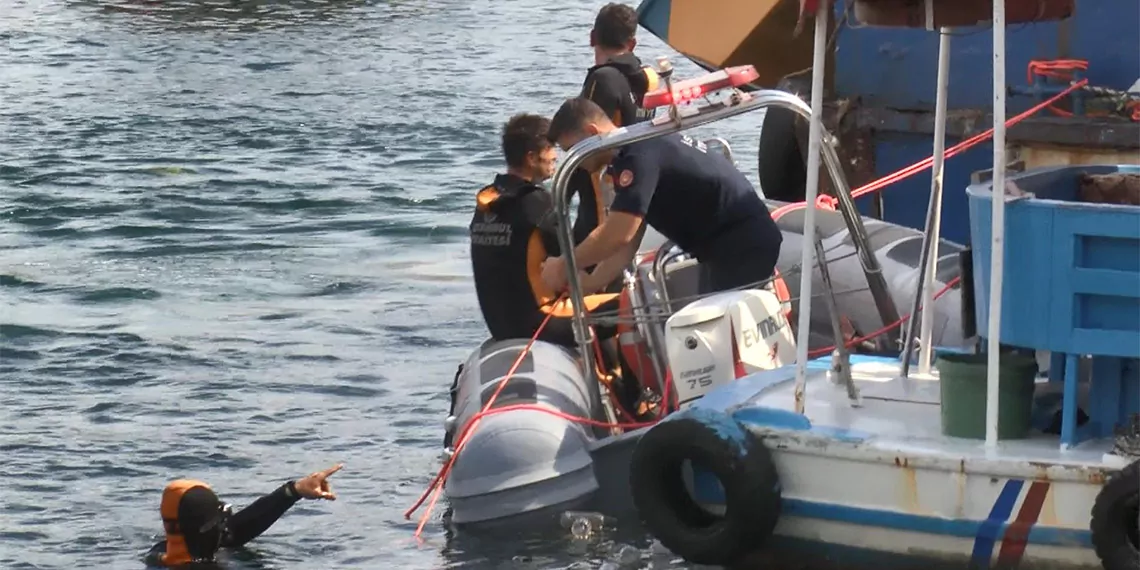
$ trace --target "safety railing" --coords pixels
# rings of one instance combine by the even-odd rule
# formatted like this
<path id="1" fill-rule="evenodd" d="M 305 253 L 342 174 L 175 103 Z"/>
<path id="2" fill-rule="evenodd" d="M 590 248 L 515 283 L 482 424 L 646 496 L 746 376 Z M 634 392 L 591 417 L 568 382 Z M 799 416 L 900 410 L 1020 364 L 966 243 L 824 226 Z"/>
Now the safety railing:
<path id="1" fill-rule="evenodd" d="M 673 134 L 761 109 L 776 107 L 790 110 L 810 121 L 811 110 L 801 99 L 787 92 L 771 90 L 761 90 L 747 94 L 737 93 L 723 102 L 711 104 L 691 113 L 682 113 L 675 104 L 670 105 L 670 112 L 664 116 L 613 131 L 605 135 L 596 135 L 583 140 L 570 149 L 552 178 L 552 190 L 557 214 L 560 221 L 558 235 L 561 251 L 566 252 L 566 271 L 573 318 L 574 335 L 587 370 L 595 369 L 591 345 L 594 340 L 584 302 L 584 295 L 578 277 L 578 268 L 572 255 L 575 245 L 571 229 L 568 185 L 571 175 L 591 156 L 638 142 Z M 839 158 L 832 144 L 821 145 L 822 159 L 836 194 L 839 209 L 843 215 L 868 282 L 870 292 L 884 322 L 895 322 L 899 317 L 878 261 L 868 243 L 866 230 L 850 193 Z M 816 236 L 804 236 L 814 242 Z"/>

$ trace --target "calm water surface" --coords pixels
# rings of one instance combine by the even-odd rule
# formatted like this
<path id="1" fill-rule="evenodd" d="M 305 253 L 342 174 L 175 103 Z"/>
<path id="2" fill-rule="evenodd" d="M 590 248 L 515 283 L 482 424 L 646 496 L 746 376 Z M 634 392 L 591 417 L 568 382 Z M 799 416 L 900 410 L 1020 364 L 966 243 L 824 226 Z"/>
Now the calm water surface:
<path id="1" fill-rule="evenodd" d="M 575 93 L 592 58 L 586 40 L 599 0 L 556 4 L 534 0 L 303 1 L 121 1 L 0 0 L 0 298 L 0 568 L 142 568 L 141 556 L 160 532 L 158 500 L 166 481 L 183 476 L 208 480 L 228 500 L 241 506 L 289 479 L 343 460 L 347 466 L 333 481 L 341 501 L 299 504 L 229 568 L 614 568 L 613 546 L 603 542 L 451 540 L 440 523 L 428 525 L 423 545 L 412 540 L 413 524 L 400 516 L 437 469 L 445 393 L 456 365 L 485 335 L 469 275 L 465 229 L 473 194 L 500 166 L 496 129 L 515 111 L 552 113 L 562 99 Z M 754 178 L 757 114 L 715 129 L 736 147 L 739 164 Z M 671 556 L 645 552 L 626 568 L 670 567 Z M 643 31 L 641 56 L 676 55 Z M 609 537 L 645 548 L 640 537 Z M 683 75 L 696 74 L 695 66 L 677 61 Z"/>

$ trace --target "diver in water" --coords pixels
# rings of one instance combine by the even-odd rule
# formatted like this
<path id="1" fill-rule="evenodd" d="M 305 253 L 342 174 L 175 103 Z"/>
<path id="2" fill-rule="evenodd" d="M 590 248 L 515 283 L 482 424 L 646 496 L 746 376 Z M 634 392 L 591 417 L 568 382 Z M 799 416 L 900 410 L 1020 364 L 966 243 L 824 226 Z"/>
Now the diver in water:
<path id="1" fill-rule="evenodd" d="M 328 478 L 342 468 L 343 463 L 287 483 L 235 513 L 228 504 L 222 502 L 207 483 L 185 479 L 173 481 L 164 489 L 160 508 L 166 539 L 150 549 L 146 556 L 146 565 L 156 567 L 179 567 L 214 563 L 217 551 L 222 547 L 233 548 L 241 547 L 263 533 L 300 499 L 316 499 L 335 500 L 336 496 L 330 489 Z"/>

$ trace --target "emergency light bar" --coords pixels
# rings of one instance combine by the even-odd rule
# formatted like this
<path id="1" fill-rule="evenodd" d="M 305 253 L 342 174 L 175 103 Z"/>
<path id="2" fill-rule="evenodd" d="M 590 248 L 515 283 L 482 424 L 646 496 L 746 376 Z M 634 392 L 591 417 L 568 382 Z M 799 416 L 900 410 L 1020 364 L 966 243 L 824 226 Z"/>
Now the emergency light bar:
<path id="1" fill-rule="evenodd" d="M 668 86 L 653 91 L 645 94 L 642 107 L 647 111 L 672 104 L 681 104 L 722 89 L 737 88 L 748 84 L 758 79 L 758 73 L 752 65 L 745 65 L 726 68 L 720 71 L 700 77 L 679 82 L 673 85 L 672 94 L 668 90 Z"/>

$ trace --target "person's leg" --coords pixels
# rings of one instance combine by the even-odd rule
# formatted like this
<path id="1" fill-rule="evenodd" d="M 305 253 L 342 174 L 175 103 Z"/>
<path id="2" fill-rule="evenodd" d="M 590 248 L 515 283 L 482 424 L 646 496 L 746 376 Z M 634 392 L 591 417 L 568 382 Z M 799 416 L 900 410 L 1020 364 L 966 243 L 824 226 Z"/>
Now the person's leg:
<path id="1" fill-rule="evenodd" d="M 601 349 L 604 368 L 616 372 L 617 379 L 616 384 L 612 387 L 619 402 L 623 409 L 632 414 L 636 414 L 637 404 L 641 394 L 641 387 L 636 377 L 630 372 L 628 367 L 624 365 L 617 339 L 617 325 L 613 324 L 594 324 L 594 330 Z M 591 311 L 591 316 L 610 315 L 616 318 L 620 303 L 620 296 L 615 297 L 599 305 Z"/>
<path id="2" fill-rule="evenodd" d="M 708 261 L 704 261 L 699 263 L 698 270 L 698 293 L 701 295 L 708 295 L 717 291 L 714 285 L 714 273 L 712 266 L 716 262 Z M 674 307 L 678 309 L 681 307 Z"/>
<path id="3" fill-rule="evenodd" d="M 574 335 L 572 318 L 560 316 L 552 316 L 538 336 L 539 340 L 556 344 L 572 349 L 577 349 L 577 344 Z"/>
<path id="4" fill-rule="evenodd" d="M 595 333 L 599 339 L 609 339 L 615 337 L 617 333 L 616 317 L 617 318 L 620 305 L 620 295 L 613 294 L 611 298 L 591 309 L 590 310 L 590 315 L 595 317 L 600 316 L 606 317 L 611 322 L 603 324 L 594 324 Z M 603 294 L 589 296 L 592 297 L 599 297 Z"/>
<path id="5" fill-rule="evenodd" d="M 773 275 L 776 264 L 777 256 L 766 250 L 754 248 L 731 256 L 731 259 L 720 259 L 702 263 L 707 273 L 702 273 L 702 293 L 720 292 L 734 289 L 753 288 L 763 288 L 763 283 Z"/>

